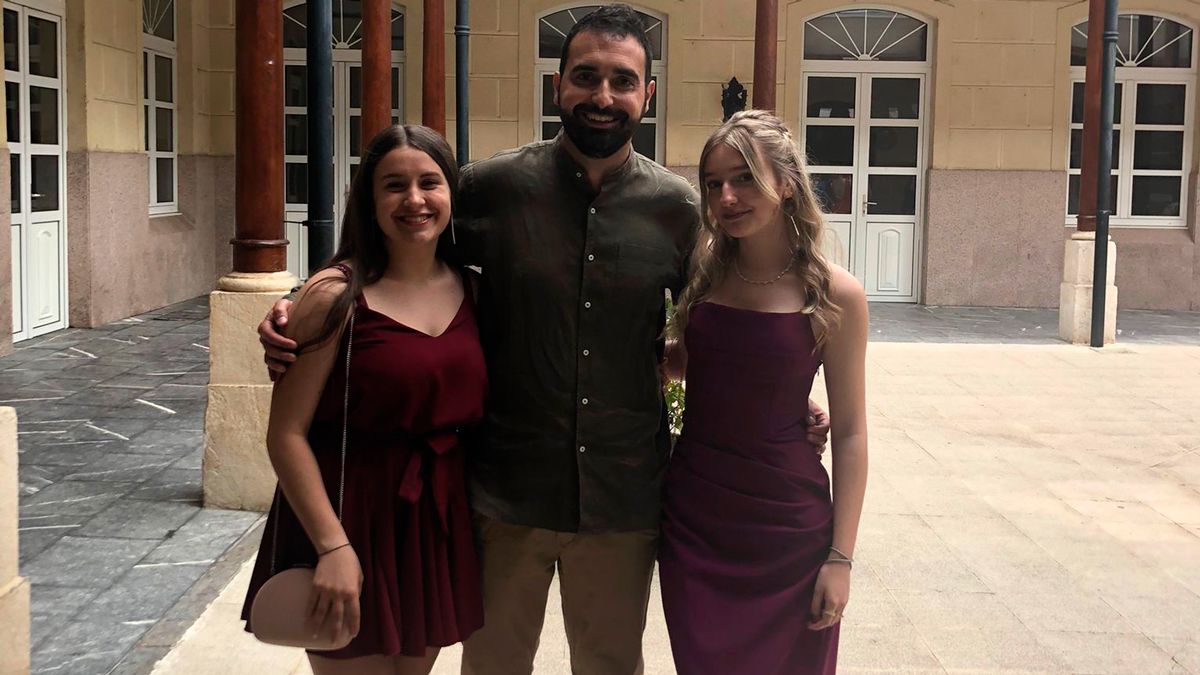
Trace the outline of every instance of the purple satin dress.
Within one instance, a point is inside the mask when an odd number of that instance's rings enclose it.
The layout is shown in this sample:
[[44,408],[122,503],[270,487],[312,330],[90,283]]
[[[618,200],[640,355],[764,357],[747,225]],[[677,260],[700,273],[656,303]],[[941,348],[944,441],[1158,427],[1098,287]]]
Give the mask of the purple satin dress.
[[659,569],[663,604],[677,671],[682,675],[717,674],[792,675],[835,673],[839,627],[817,632],[808,630],[815,579],[832,543],[833,517],[829,477],[812,445],[805,440],[807,402],[819,362],[809,316],[799,313],[767,313],[702,302],[693,309],[685,339],[688,355],[686,408],[682,436],[674,449],[668,470]]

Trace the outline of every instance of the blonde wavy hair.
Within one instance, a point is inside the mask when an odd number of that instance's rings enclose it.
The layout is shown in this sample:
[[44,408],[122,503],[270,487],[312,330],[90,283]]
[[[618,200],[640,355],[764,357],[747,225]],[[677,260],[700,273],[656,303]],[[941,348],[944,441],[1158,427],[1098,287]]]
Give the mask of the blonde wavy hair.
[[[791,273],[801,279],[804,290],[803,313],[810,315],[819,349],[840,318],[840,308],[830,299],[831,265],[820,250],[825,227],[822,211],[814,193],[804,157],[783,121],[768,111],[746,110],[735,114],[711,136],[704,147],[699,162],[702,227],[691,258],[691,278],[679,299],[667,334],[672,337],[682,338],[694,307],[708,298],[724,279],[738,252],[738,241],[727,234],[715,223],[709,208],[709,194],[703,179],[704,169],[711,152],[722,143],[738,152],[749,167],[757,189],[781,208],[784,226],[793,247],[795,259]],[[780,183],[791,186],[792,196],[785,198],[774,187]]]

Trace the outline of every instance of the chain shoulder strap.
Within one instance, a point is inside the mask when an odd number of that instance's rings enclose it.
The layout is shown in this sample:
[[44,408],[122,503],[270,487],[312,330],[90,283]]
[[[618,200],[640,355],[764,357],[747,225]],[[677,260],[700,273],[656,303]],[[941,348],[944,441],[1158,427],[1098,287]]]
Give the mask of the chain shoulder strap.
[[[340,454],[340,468],[337,509],[338,518],[341,523],[343,513],[345,464],[348,442],[349,379],[354,325],[357,306],[351,312],[347,329],[347,351],[345,361],[345,376],[343,402],[343,424]],[[271,559],[268,575],[273,576],[276,572],[278,532],[279,528],[279,512],[282,490],[277,489],[272,507],[274,527],[272,533]]]
[[350,388],[350,369],[354,327],[357,308],[356,306],[351,313],[347,330],[348,335],[347,344],[347,350],[345,362],[345,374],[343,404],[343,425],[341,445],[340,471],[337,514],[340,522],[342,518],[344,493],[344,478],[348,439],[348,415]]

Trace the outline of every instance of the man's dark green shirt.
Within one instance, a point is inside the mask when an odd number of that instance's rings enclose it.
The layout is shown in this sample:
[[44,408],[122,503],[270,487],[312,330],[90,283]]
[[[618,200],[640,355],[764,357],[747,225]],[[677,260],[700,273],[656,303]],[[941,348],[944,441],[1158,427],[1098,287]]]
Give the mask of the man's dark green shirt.
[[456,238],[467,264],[482,267],[480,333],[488,363],[490,394],[483,442],[468,453],[473,507],[484,515],[509,523],[569,532],[594,533],[658,528],[661,511],[661,489],[670,447],[659,373],[666,290],[678,295],[684,283],[686,261],[699,226],[697,195],[686,181],[636,152],[595,191],[582,170],[557,139],[534,143],[470,165],[464,171],[455,212]]

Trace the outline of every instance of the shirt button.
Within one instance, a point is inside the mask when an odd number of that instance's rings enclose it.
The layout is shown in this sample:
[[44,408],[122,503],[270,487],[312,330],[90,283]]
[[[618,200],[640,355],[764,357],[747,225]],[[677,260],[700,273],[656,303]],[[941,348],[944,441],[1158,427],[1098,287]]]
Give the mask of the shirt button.
[[592,306],[590,301],[585,301],[584,305],[585,309],[590,309],[591,307]]
[[588,256],[588,260],[589,262],[594,261],[595,257],[594,254],[589,254]]
[[589,210],[591,214],[596,214],[596,210],[594,207]]
[[582,352],[583,356],[587,357],[588,356],[590,355],[590,350],[586,349],[585,348]]
[[583,454],[586,450],[586,446],[580,446],[579,448],[579,452]]
[[588,405],[588,401],[589,402],[587,398],[583,398],[581,401],[584,406]]
[[576,174],[575,174],[577,178],[582,178],[582,173],[580,172],[576,172]]

